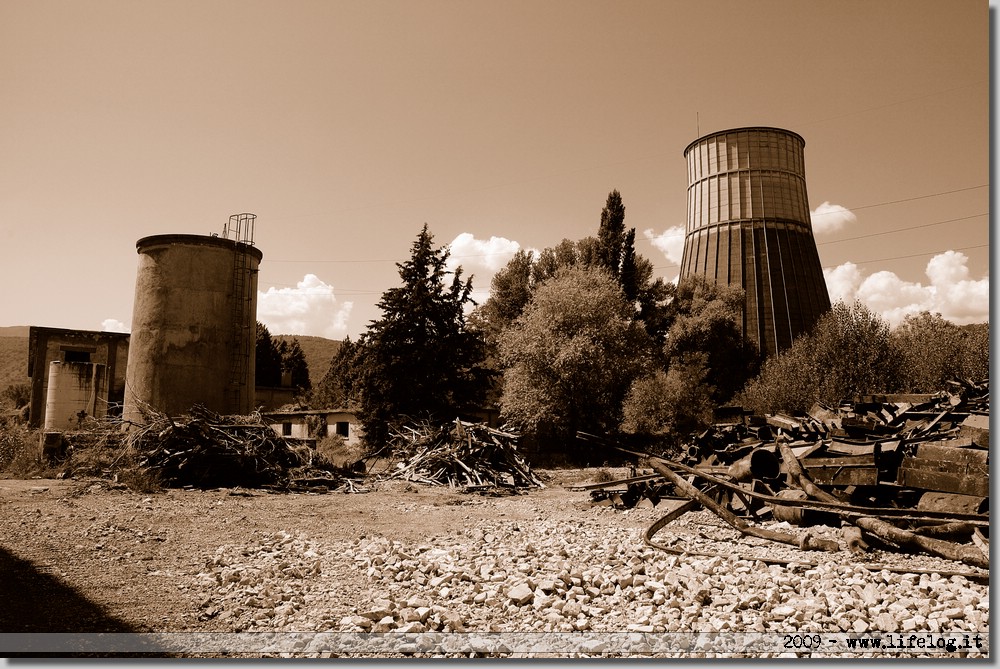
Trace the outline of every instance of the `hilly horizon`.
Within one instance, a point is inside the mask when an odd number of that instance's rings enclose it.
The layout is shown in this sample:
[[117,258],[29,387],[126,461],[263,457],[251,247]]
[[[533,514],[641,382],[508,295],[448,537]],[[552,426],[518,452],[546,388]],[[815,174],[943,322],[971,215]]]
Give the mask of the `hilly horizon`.
[[[0,390],[5,390],[8,386],[31,382],[28,373],[28,352],[29,326],[0,326]],[[290,335],[271,335],[277,341],[285,341],[298,340],[308,365],[311,383],[316,386],[326,373],[331,362],[343,341],[316,336]]]

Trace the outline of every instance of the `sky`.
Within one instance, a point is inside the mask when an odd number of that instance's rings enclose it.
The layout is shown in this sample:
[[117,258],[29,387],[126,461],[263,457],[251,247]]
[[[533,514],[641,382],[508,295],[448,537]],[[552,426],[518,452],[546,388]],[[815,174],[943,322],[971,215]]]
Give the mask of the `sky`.
[[232,213],[256,213],[255,245],[262,251],[257,316],[273,333],[356,339],[381,312],[375,306],[384,291],[400,284],[398,269],[424,224],[472,280],[479,300],[486,300],[492,275],[519,249],[541,249],[596,234],[608,192],[619,189],[640,252],[666,280],[677,280],[686,211],[685,147],[703,134],[744,126],[777,126],[804,137],[806,181],[819,253],[832,301],[859,299],[895,326],[908,314],[929,309],[957,323],[989,321],[990,5],[972,0],[653,0],[288,0],[0,1],[0,324],[129,331],[138,259],[134,243],[145,235],[219,233]]

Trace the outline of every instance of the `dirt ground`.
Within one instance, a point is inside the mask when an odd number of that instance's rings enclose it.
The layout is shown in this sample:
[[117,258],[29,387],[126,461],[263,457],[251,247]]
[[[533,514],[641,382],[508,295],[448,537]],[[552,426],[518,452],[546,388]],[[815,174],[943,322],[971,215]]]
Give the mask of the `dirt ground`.
[[[0,632],[210,632],[341,630],[378,621],[389,597],[391,627],[401,626],[412,611],[430,610],[438,629],[494,630],[499,629],[626,629],[726,629],[730,619],[760,631],[894,631],[912,615],[911,630],[988,632],[988,588],[948,574],[962,565],[928,556],[876,551],[861,559],[848,552],[809,552],[740,535],[707,511],[691,512],[656,534],[657,541],[716,558],[680,559],[642,545],[642,533],[668,510],[661,507],[622,511],[593,505],[588,492],[569,490],[566,485],[597,480],[601,473],[624,478],[628,470],[586,470],[535,470],[547,487],[514,494],[487,495],[396,480],[366,481],[367,493],[270,492],[258,489],[172,489],[144,494],[104,479],[0,479]],[[547,595],[534,598],[538,606],[515,606],[510,601],[519,579],[551,580],[552,575],[572,582],[572,604]],[[784,558],[788,566],[770,569],[759,561],[776,557]],[[438,576],[426,567],[462,566]],[[788,611],[811,611],[788,620]],[[831,539],[839,530],[826,528]]]
[[[590,506],[587,493],[567,491],[562,484],[589,478],[592,472],[578,471],[540,473],[549,481],[546,488],[519,495],[495,497],[397,481],[382,481],[365,493],[277,493],[247,489],[184,490],[175,488],[147,495],[101,479],[71,480],[0,480],[0,573],[15,575],[0,580],[0,600],[20,604],[0,607],[0,631],[228,631],[232,625],[225,620],[205,619],[198,591],[179,584],[178,578],[204,571],[206,558],[223,545],[252,545],[256,534],[282,531],[324,544],[376,535],[415,542],[498,518],[529,521],[544,513],[546,518],[571,522]],[[345,613],[369,596],[355,574],[343,574],[341,596]]]

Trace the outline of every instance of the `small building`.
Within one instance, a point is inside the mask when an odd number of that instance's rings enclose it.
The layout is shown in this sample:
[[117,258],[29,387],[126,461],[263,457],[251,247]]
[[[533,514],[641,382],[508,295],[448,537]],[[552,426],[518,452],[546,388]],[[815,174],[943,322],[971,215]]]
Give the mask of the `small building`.
[[354,412],[347,409],[331,409],[274,411],[263,414],[264,420],[278,435],[297,440],[320,440],[329,436],[341,436],[347,445],[356,445],[361,441],[362,433],[361,426]]
[[[31,397],[28,422],[31,428],[48,427],[46,416],[50,404],[67,416],[92,416],[119,415],[124,398],[126,370],[130,335],[125,333],[78,330],[32,326],[29,330],[28,355],[28,374],[31,378]],[[72,420],[61,420],[54,427],[67,428]],[[50,377],[56,381],[50,390]]]

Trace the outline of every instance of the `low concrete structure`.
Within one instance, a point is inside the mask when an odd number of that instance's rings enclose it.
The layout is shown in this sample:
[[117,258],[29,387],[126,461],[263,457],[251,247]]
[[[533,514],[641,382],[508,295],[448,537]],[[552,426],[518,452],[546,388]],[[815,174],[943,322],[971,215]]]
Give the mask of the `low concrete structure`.
[[361,442],[362,430],[359,422],[353,411],[345,409],[339,409],[282,411],[270,412],[263,414],[264,419],[278,435],[299,440],[315,439],[320,440],[328,436],[340,435],[348,446]]
[[[86,398],[91,407],[100,407],[89,411],[88,415],[119,415],[124,397],[125,381],[130,335],[125,333],[90,331],[31,326],[29,330],[28,357],[28,374],[31,378],[31,398],[29,414],[29,425],[36,429],[46,424],[46,410],[49,394],[50,373],[54,362],[71,367],[80,367],[76,371],[83,375],[89,375],[92,382],[98,365],[103,367],[101,383],[94,383],[87,388],[94,396]],[[57,393],[54,399],[59,400],[68,397],[63,393]]]

